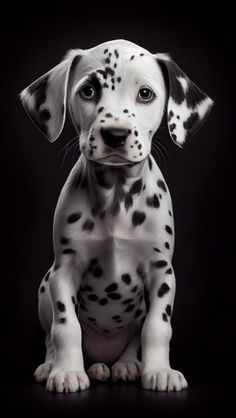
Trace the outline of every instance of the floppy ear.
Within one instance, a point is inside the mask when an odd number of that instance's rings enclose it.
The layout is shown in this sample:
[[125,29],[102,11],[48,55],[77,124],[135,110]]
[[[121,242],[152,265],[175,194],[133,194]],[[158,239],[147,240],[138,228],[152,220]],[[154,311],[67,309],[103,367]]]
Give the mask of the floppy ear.
[[170,135],[174,142],[181,147],[189,137],[196,133],[205,121],[213,104],[213,100],[200,90],[174,62],[167,54],[156,54],[157,60],[167,77],[169,88],[169,94],[167,106],[168,127]]
[[64,125],[66,114],[67,90],[69,77],[75,69],[81,57],[80,55],[75,55],[66,59],[47,73],[39,78],[20,93],[20,98],[25,109],[35,125],[46,138],[51,142],[55,141],[60,135]]

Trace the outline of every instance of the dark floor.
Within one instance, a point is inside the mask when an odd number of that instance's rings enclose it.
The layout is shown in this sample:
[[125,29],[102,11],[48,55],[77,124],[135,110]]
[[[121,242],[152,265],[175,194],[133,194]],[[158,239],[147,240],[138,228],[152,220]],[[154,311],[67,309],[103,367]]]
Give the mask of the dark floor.
[[7,384],[7,396],[3,398],[6,402],[5,417],[36,417],[106,417],[129,416],[168,417],[229,417],[233,416],[233,409],[231,409],[231,403],[233,399],[232,386],[224,386],[220,383],[216,382],[213,384],[190,384],[189,390],[178,393],[158,393],[142,390],[139,384],[106,384],[102,383],[92,384],[91,388],[85,392],[67,395],[52,394],[45,391],[44,385],[39,385],[30,380],[21,382],[21,376],[16,376],[13,383]]

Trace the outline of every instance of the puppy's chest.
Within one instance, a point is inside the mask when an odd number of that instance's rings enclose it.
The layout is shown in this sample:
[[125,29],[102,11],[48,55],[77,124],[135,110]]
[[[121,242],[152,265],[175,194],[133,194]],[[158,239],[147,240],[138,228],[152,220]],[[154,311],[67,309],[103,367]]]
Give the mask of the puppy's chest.
[[80,314],[82,322],[94,328],[97,332],[105,334],[113,334],[118,332],[135,320],[140,322],[145,314],[144,291],[145,282],[148,278],[148,263],[144,253],[144,248],[139,244],[125,243],[119,240],[113,240],[110,239],[100,242],[98,246],[90,247],[90,256],[84,270],[82,277],[80,291]]

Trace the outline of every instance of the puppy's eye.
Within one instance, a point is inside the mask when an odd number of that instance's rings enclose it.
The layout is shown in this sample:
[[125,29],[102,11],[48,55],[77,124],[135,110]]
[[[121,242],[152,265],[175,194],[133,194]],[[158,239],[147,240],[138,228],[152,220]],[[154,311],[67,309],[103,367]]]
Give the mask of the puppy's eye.
[[147,87],[144,87],[140,89],[138,93],[137,100],[140,102],[149,102],[153,100],[155,96],[155,95],[151,88]]
[[92,100],[95,96],[96,95],[96,91],[94,87],[90,84],[85,84],[80,88],[79,92],[78,92],[80,96],[84,99],[88,100]]

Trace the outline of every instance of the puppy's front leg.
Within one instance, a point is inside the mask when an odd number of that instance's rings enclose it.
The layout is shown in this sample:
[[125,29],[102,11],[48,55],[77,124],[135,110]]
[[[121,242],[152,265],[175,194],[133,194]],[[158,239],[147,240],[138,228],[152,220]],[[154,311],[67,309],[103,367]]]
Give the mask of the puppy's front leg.
[[170,318],[174,301],[175,289],[175,278],[173,269],[168,259],[163,256],[155,261],[151,262],[150,271],[150,281],[148,291],[150,305],[148,314],[145,321],[142,332],[142,384],[145,389],[164,391],[179,391],[187,387],[187,383],[182,373],[175,370],[171,369],[169,361],[169,345],[172,333]]
[[76,291],[78,290],[78,277],[76,274],[74,266],[72,262],[68,262],[52,272],[50,278],[50,290],[53,312],[53,320],[51,332],[52,339],[55,349],[55,358],[52,370],[48,378],[46,389],[49,391],[66,392],[74,392],[87,389],[89,386],[89,380],[84,368],[81,339],[81,328],[76,315],[75,310]]

